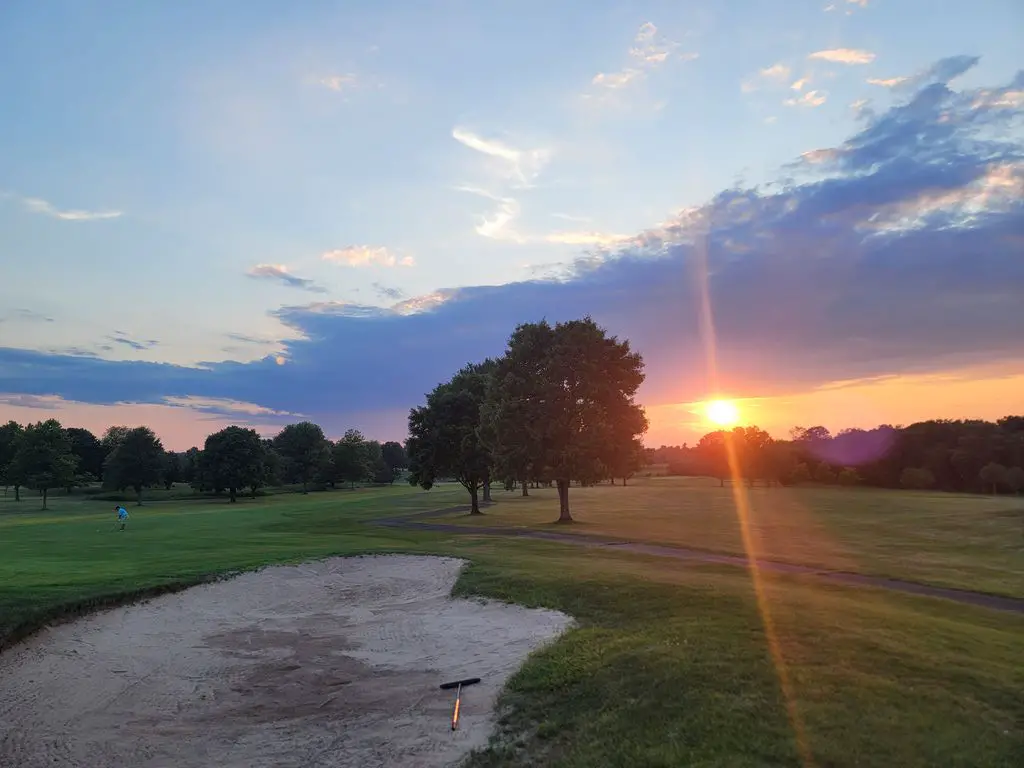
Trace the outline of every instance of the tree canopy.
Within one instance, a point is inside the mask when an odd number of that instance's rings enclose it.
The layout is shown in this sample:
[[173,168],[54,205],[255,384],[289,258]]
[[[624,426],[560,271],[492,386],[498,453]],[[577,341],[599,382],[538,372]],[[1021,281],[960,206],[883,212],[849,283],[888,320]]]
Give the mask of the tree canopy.
[[12,482],[41,492],[43,510],[47,507],[48,491],[53,488],[65,487],[74,482],[78,459],[72,452],[72,444],[67,432],[56,419],[51,419],[26,426],[19,440],[17,450],[11,461],[8,469]]
[[239,489],[252,488],[253,494],[263,480],[265,473],[265,451],[263,442],[256,430],[237,426],[229,426],[207,437],[203,451],[202,470],[204,474],[204,480],[215,488],[224,488],[228,490],[230,502],[235,503]]
[[161,441],[149,427],[141,426],[129,430],[118,437],[113,450],[107,457],[104,468],[105,475],[109,474],[111,481],[116,487],[133,488],[136,494],[137,504],[141,506],[143,489],[159,483],[164,469],[164,449]]
[[274,439],[274,447],[281,459],[283,477],[287,482],[301,482],[303,493],[308,493],[308,485],[319,476],[329,474],[332,461],[331,446],[320,426],[308,421],[287,425]]

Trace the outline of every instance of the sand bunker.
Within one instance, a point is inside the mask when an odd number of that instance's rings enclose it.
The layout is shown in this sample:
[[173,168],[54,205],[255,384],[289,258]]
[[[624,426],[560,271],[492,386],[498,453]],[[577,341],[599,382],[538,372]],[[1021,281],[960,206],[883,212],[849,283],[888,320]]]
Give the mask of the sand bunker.
[[[0,657],[0,767],[69,766],[221,766],[225,767],[448,766],[487,743],[493,726],[496,695],[527,655],[566,629],[571,619],[558,612],[447,597],[464,561],[447,558],[392,556],[340,558],[294,567],[274,567],[99,614],[43,632]],[[437,689],[441,682],[473,675],[483,681],[464,690],[460,729],[453,733],[449,725],[454,693]]]

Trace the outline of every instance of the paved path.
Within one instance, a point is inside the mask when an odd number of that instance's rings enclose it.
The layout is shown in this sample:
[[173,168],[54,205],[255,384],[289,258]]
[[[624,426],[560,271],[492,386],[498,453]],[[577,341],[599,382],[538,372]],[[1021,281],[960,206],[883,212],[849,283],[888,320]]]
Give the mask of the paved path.
[[[749,567],[747,558],[673,546],[660,545],[631,541],[602,539],[585,535],[528,529],[479,525],[469,526],[423,520],[461,512],[468,512],[468,505],[369,521],[374,525],[464,535],[483,535],[544,540],[585,547],[613,549],[643,554],[667,557],[679,560]],[[813,567],[769,560],[756,560],[758,568],[770,571],[813,576],[827,581],[848,585],[865,586],[946,599],[975,606],[1024,614],[1024,599],[929,585],[889,578],[846,572],[825,570]]]

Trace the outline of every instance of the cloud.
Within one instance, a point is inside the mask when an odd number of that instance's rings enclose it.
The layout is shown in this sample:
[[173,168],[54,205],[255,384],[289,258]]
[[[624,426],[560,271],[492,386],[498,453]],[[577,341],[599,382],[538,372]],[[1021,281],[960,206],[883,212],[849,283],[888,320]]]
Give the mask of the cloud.
[[891,88],[895,87],[907,82],[908,78],[906,77],[894,77],[889,79],[869,78],[866,81],[868,84],[882,86],[882,87]]
[[372,286],[379,296],[394,301],[398,301],[405,298],[405,294],[402,290],[393,287],[389,287],[375,281]]
[[819,60],[850,65],[870,64],[877,57],[874,53],[869,51],[858,49],[839,48],[818,51],[809,55],[808,58],[814,60]]
[[513,181],[523,186],[527,186],[534,181],[550,160],[553,152],[546,148],[518,149],[496,139],[486,139],[470,130],[457,126],[452,131],[451,137],[463,145],[498,161],[491,171],[497,169],[496,176],[501,179]]
[[358,86],[359,80],[355,74],[344,74],[330,75],[318,79],[318,83],[328,89],[338,92],[350,90]]
[[56,410],[59,406],[60,398],[52,396],[42,396],[19,394],[0,394],[0,405],[23,408],[28,408],[40,410]]
[[[608,93],[622,90],[644,79],[649,73],[665,64],[680,47],[678,42],[668,40],[659,35],[657,27],[651,21],[641,25],[634,38],[628,54],[628,64],[619,70],[597,73],[591,80],[591,84],[600,92]],[[700,57],[697,52],[685,52],[677,55],[678,60],[690,61]],[[591,94],[584,94],[584,98],[590,98]]]
[[62,220],[73,221],[86,221],[112,219],[123,216],[123,211],[97,211],[75,210],[60,210],[47,201],[39,198],[23,198],[23,203],[28,210]]
[[790,89],[798,91],[802,90],[810,81],[810,77],[805,76],[795,81],[790,85]]
[[[128,334],[120,330],[116,330],[113,335],[103,337],[107,340],[115,344],[126,346],[136,351],[145,351],[159,345],[159,341],[155,340],[138,340],[134,339]],[[109,351],[111,348],[105,345],[100,348]]]
[[15,308],[9,315],[0,317],[0,322],[11,322],[34,323],[38,322],[51,323],[55,322],[54,318],[30,309],[24,308]]
[[790,77],[792,71],[790,67],[782,62],[778,62],[768,67],[761,69],[754,75],[741,82],[741,91],[745,93],[751,93],[766,85],[772,87],[781,87]]
[[89,403],[166,402],[166,398],[213,398],[253,404],[275,411],[303,413],[332,429],[355,411],[390,414],[399,428],[409,408],[466,362],[500,353],[515,324],[545,318],[553,321],[589,315],[644,354],[648,377],[640,396],[647,406],[701,400],[711,387],[701,329],[701,294],[705,280],[714,322],[719,385],[740,397],[785,394],[839,381],[985,365],[1018,365],[1024,354],[1024,142],[1013,128],[1024,119],[1024,108],[1012,106],[1020,81],[1002,87],[960,90],[932,81],[865,121],[843,142],[811,152],[769,186],[730,188],[599,255],[564,264],[552,278],[434,292],[381,308],[332,301],[285,307],[273,313],[296,337],[282,342],[282,352],[251,363],[207,363],[194,368],[140,361],[112,361],[0,348],[0,393],[67,398]]
[[415,259],[409,255],[401,256],[385,247],[381,246],[357,245],[351,245],[341,248],[328,251],[321,255],[322,260],[353,267],[410,267],[415,265]]
[[817,90],[811,90],[798,97],[785,100],[782,104],[789,106],[818,107],[825,103],[827,99],[827,94]]
[[252,278],[273,281],[285,286],[315,293],[326,293],[327,289],[316,284],[314,280],[306,278],[300,278],[289,273],[288,268],[284,265],[259,264],[252,267],[246,274]]

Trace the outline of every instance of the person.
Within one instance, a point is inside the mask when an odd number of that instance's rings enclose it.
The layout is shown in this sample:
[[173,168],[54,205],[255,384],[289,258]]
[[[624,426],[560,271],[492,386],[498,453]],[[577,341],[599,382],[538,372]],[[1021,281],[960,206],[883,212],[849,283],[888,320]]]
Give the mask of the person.
[[121,505],[117,505],[115,509],[120,526],[119,530],[124,531],[126,528],[126,523],[128,518],[128,514],[126,509]]

